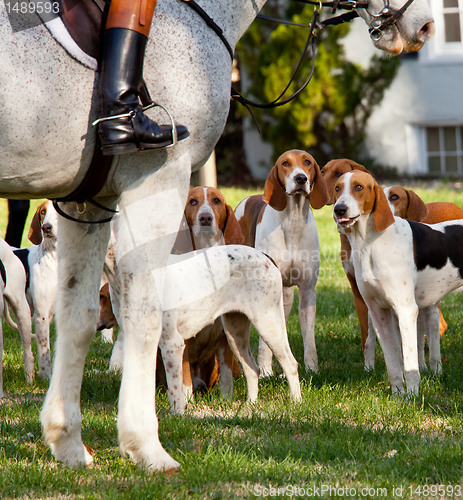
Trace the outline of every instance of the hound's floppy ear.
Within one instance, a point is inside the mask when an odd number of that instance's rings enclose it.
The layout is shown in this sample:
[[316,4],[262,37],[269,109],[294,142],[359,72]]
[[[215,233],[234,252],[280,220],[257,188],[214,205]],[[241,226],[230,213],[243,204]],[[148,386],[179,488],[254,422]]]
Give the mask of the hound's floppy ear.
[[352,160],[349,159],[347,160],[353,170],[363,171],[364,172],[369,173],[369,171],[362,165]]
[[224,242],[226,245],[235,244],[243,244],[245,239],[238,221],[231,206],[226,203],[226,208],[227,216],[223,230]]
[[278,211],[283,211],[286,207],[286,193],[285,188],[279,179],[278,172],[276,164],[272,169],[265,183],[263,198],[264,201],[268,204],[274,209]]
[[316,209],[320,209],[329,202],[329,195],[327,186],[323,176],[322,175],[318,164],[314,161],[315,176],[312,189],[310,195],[310,204],[312,208]]
[[374,190],[375,194],[375,201],[373,217],[373,221],[375,229],[378,233],[382,232],[395,222],[394,216],[390,207],[386,196],[382,188],[375,182]]
[[423,201],[414,191],[410,190],[406,190],[407,196],[408,194],[409,202],[407,212],[407,216],[406,216],[408,220],[420,222],[425,219],[428,214],[428,209]]
[[29,231],[28,235],[28,239],[35,245],[39,245],[42,241],[42,236],[40,220],[40,214],[41,204],[37,209],[33,217]]

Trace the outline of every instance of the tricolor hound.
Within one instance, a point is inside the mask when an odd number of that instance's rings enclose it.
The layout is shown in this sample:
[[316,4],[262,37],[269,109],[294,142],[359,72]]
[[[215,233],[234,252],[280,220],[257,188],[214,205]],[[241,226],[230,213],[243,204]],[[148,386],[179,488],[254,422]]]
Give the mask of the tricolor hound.
[[[271,171],[265,184],[263,195],[254,195],[243,200],[234,211],[241,226],[245,239],[245,244],[256,248],[268,255],[274,260],[282,275],[285,311],[285,317],[288,318],[292,306],[295,284],[299,289],[299,317],[304,346],[304,363],[307,370],[317,371],[318,365],[314,331],[315,324],[316,302],[315,287],[319,271],[320,255],[318,235],[315,220],[311,208],[318,209],[323,207],[328,200],[327,188],[318,165],[312,156],[305,151],[291,150],[282,154]],[[267,345],[260,341],[258,362],[262,375],[272,375],[272,357]]]
[[[433,202],[425,204],[414,191],[395,185],[384,188],[390,206],[395,216],[414,221],[432,224],[455,220],[463,219],[463,209],[451,202]],[[430,332],[439,330],[441,338],[447,328],[447,324],[439,307],[431,306],[429,308],[421,309],[418,318],[418,353],[420,370],[426,367],[424,352],[424,345],[425,333],[430,334],[429,347],[430,368],[434,371],[439,371],[441,367],[440,346],[439,337],[436,333],[432,336]],[[433,346],[430,342],[435,341]],[[369,338],[367,344],[371,343]]]
[[[424,222],[430,224],[463,218],[463,210],[452,203],[431,203],[425,204],[413,191],[397,186],[385,188],[390,206],[395,216],[418,222]],[[373,333],[369,335],[368,309],[358,289],[355,277],[355,271],[350,260],[351,251],[349,242],[345,234],[340,234],[341,244],[341,260],[353,294],[354,304],[359,322],[361,334],[361,343],[365,358],[365,366],[368,370],[374,367],[374,354],[377,336]],[[329,162],[323,167],[322,172],[327,185],[330,198],[330,205],[334,202],[334,189],[338,178],[344,174],[355,170],[368,172],[363,166],[349,159],[336,159]],[[430,328],[434,328],[435,316],[429,317],[429,310],[421,310],[419,317],[418,339],[420,368],[425,368],[424,353],[424,332]],[[446,330],[446,324],[441,313],[439,317],[441,334]]]
[[347,236],[352,250],[351,261],[354,267],[356,280],[361,294],[367,305],[384,353],[386,365],[393,393],[403,392],[403,371],[409,394],[418,394],[420,379],[417,348],[417,318],[419,309],[437,304],[440,299],[463,284],[463,261],[460,250],[463,244],[463,221],[454,221],[431,225],[405,220],[394,216],[384,192],[368,173],[354,171],[343,175],[336,183],[333,215],[339,231]]
[[35,336],[37,341],[38,351],[39,376],[49,378],[51,377],[51,364],[49,332],[55,309],[57,299],[58,283],[57,229],[58,227],[57,214],[51,201],[47,200],[38,206],[33,218],[28,235],[29,239],[34,245],[27,248],[14,250],[15,255],[22,261],[26,276],[26,295],[33,318],[35,327]]
[[[14,255],[10,247],[4,240],[0,238],[0,398],[4,396],[3,387],[2,359],[3,355],[3,334],[1,318],[2,314],[9,326],[19,331],[21,338],[23,350],[23,362],[27,381],[32,382],[34,378],[34,360],[31,348],[31,339],[32,335],[31,326],[31,316],[29,307],[25,295],[26,277],[21,263]],[[10,307],[15,317],[16,323],[13,322],[9,314],[8,308]]]

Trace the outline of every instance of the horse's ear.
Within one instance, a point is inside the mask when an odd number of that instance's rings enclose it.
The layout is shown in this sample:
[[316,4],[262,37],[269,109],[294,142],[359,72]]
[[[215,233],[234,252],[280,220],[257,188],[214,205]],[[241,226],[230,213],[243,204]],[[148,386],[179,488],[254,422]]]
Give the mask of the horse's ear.
[[278,211],[283,211],[286,207],[287,202],[286,199],[286,192],[284,187],[279,178],[276,164],[272,169],[265,183],[263,198],[264,201],[268,204],[274,209]]
[[328,203],[329,199],[329,195],[327,185],[322,175],[318,163],[314,162],[315,173],[315,177],[313,182],[313,186],[311,190],[310,197],[310,204],[312,208],[316,209],[320,209]]
[[36,211],[33,217],[29,231],[28,235],[28,239],[35,245],[39,245],[42,241],[42,236],[40,220],[40,205]]
[[414,191],[410,190],[406,190],[409,200],[407,212],[407,219],[413,221],[422,222],[428,214],[428,209],[423,201]]
[[243,244],[245,239],[238,221],[231,206],[226,204],[227,217],[223,231],[224,242],[226,245],[235,244]]
[[373,217],[373,221],[375,229],[378,233],[382,232],[395,222],[394,216],[390,207],[386,196],[382,188],[375,182],[374,190],[375,194],[375,201]]

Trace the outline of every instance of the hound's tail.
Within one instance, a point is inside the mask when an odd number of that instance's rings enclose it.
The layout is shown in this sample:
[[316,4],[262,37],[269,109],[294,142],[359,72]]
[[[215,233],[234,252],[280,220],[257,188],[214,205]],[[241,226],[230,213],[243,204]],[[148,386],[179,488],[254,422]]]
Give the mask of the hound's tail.
[[8,326],[12,328],[17,331],[19,331],[17,324],[15,323],[11,317],[8,305],[6,300],[4,298],[3,303],[3,316]]

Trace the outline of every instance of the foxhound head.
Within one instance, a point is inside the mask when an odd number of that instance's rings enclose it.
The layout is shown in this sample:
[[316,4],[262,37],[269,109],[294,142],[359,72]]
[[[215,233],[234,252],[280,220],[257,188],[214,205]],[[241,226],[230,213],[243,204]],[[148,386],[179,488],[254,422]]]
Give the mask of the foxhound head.
[[372,214],[375,231],[380,233],[396,221],[395,220],[383,189],[379,186],[369,173],[355,171],[344,174],[336,181],[334,198],[333,215],[338,227],[339,232],[345,234],[349,234],[352,228],[362,216],[368,216]]
[[33,217],[28,235],[29,240],[34,244],[37,245],[41,243],[43,239],[53,242],[56,242],[57,234],[58,219],[56,210],[54,209],[52,201],[48,200],[39,205]]
[[330,205],[334,203],[334,190],[337,180],[345,173],[357,170],[369,173],[366,168],[352,160],[343,158],[344,159],[335,159],[330,161],[322,168],[321,172],[326,183],[329,197],[329,201],[326,203]]
[[243,244],[244,238],[240,226],[235,216],[232,208],[227,204],[223,195],[218,189],[211,187],[197,187],[190,190],[185,209],[185,215],[186,221],[194,241],[194,249],[210,247],[220,243],[223,235],[223,244]]
[[109,285],[110,284],[106,283],[100,288],[99,307],[100,311],[99,316],[97,323],[97,331],[109,328],[117,327],[118,325],[117,321],[113,312],[109,289]]
[[428,214],[428,209],[423,201],[414,191],[406,189],[400,186],[394,185],[395,186],[385,187],[384,191],[388,200],[390,208],[395,216],[414,221],[420,222],[424,220]]
[[307,152],[299,150],[290,150],[281,155],[272,169],[265,184],[263,200],[276,210],[281,211],[285,209],[287,204],[287,197],[301,194],[309,198],[311,207],[317,209],[324,207],[328,200],[328,195],[325,182],[321,175],[319,166],[312,156]]

